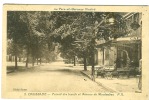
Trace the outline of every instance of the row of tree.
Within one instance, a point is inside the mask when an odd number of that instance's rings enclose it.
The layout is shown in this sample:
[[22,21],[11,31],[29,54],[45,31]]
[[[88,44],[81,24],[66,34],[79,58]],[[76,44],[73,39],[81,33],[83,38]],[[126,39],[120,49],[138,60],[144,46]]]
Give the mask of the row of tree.
[[94,72],[94,54],[96,49],[95,45],[97,40],[103,39],[107,41],[111,39],[119,37],[125,35],[127,27],[126,28],[125,22],[120,14],[121,13],[101,12],[61,12],[55,11],[57,12],[39,11],[8,11],[7,14],[7,25],[8,50],[8,54],[11,54],[15,56],[15,65],[17,69],[17,57],[24,56],[27,58],[26,63],[26,67],[28,67],[28,60],[31,55],[32,59],[33,66],[34,64],[35,59],[42,59],[40,58],[50,59],[54,53],[52,52],[55,52],[55,44],[59,44],[59,50],[57,51],[61,52],[61,56],[66,59],[72,59],[76,56],[79,58],[83,58],[84,60],[84,70],[88,70],[87,69],[86,65],[87,61],[92,65],[92,72]]
[[108,13],[102,12],[58,12],[54,12],[58,14],[58,22],[61,22],[59,28],[55,29],[52,34],[53,37],[52,38],[61,45],[60,50],[63,57],[63,58],[70,59],[74,59],[74,63],[75,61],[75,56],[77,56],[79,58],[83,58],[84,60],[84,70],[87,70],[87,61],[91,66],[92,64],[92,70],[93,80],[95,79],[94,77],[94,73],[95,57],[94,57],[96,50],[96,41],[103,39],[106,41],[120,37],[125,35],[128,33],[126,32],[127,28],[125,22],[120,14],[121,13],[112,13],[106,12]]
[[[48,16],[47,18],[47,14],[49,16],[52,14],[49,12],[31,12],[13,11],[8,11],[7,14],[7,35],[8,45],[7,54],[10,55],[15,56],[15,68],[17,68],[17,58],[20,57],[25,57],[26,59],[26,67],[28,67],[29,59],[30,58],[32,58],[32,63],[34,67],[34,63],[36,59],[38,64],[39,58],[41,62],[41,58],[51,59],[51,61],[54,57],[54,48],[55,44],[50,40],[50,36],[49,35],[52,28],[52,22],[47,22]],[[53,55],[49,55],[52,53],[53,53]]]

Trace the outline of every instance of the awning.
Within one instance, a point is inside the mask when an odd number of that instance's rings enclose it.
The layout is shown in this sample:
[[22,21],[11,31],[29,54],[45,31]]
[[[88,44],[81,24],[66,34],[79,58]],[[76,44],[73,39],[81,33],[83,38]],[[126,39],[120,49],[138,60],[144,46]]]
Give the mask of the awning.
[[111,45],[112,41],[111,39],[110,41],[105,42],[105,43],[95,45],[97,46],[95,47],[100,48],[106,46]]
[[113,40],[111,40],[101,44],[97,44],[96,47],[99,48],[106,46],[127,46],[128,48],[127,44],[140,44],[141,43],[141,39],[132,39],[129,37],[130,38],[126,37],[128,38],[121,38]]

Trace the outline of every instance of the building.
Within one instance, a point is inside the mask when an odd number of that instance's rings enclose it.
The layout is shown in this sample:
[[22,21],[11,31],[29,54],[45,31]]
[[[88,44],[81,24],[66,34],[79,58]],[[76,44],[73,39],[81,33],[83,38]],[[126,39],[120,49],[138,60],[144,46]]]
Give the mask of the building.
[[125,13],[127,14],[123,15],[123,19],[121,20],[124,20],[127,27],[127,34],[126,34],[123,36],[113,39],[106,41],[103,39],[99,41],[98,40],[97,49],[98,53],[96,54],[97,56],[97,64],[104,67],[112,67],[114,69],[126,69],[124,68],[130,69],[134,69],[134,70],[138,69],[139,65],[139,61],[140,61],[142,57],[141,52],[141,38],[142,26],[141,28],[142,22],[142,14],[140,13]]

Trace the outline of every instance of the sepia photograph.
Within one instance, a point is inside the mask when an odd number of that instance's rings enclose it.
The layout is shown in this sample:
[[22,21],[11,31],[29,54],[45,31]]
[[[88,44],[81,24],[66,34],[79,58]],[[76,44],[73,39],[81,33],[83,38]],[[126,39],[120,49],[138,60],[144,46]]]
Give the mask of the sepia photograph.
[[5,10],[5,16],[6,20],[5,27],[5,47],[3,47],[5,51],[4,56],[5,56],[3,70],[4,79],[5,92],[9,93],[8,99],[12,93],[16,93],[12,98],[29,98],[33,96],[36,98],[39,96],[46,98],[58,96],[119,96],[123,96],[127,93],[142,94],[142,86],[143,88],[142,79],[142,34],[143,12],[139,11],[125,11],[117,10],[119,11],[109,10],[98,10],[94,7],[66,7],[60,7],[56,6],[53,10],[25,10],[25,6],[22,10],[12,10],[14,9]]

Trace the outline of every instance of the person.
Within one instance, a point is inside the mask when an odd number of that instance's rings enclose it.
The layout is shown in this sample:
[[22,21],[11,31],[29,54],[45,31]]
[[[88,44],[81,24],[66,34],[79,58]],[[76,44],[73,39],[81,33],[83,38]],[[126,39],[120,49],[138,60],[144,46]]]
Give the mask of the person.
[[139,75],[137,75],[139,79],[138,84],[138,90],[135,92],[141,93],[142,89],[142,59],[140,59],[139,62],[139,68],[138,72],[139,70]]
[[141,90],[142,88],[142,59],[140,59],[139,64],[139,72],[140,76],[139,76],[138,89]]

